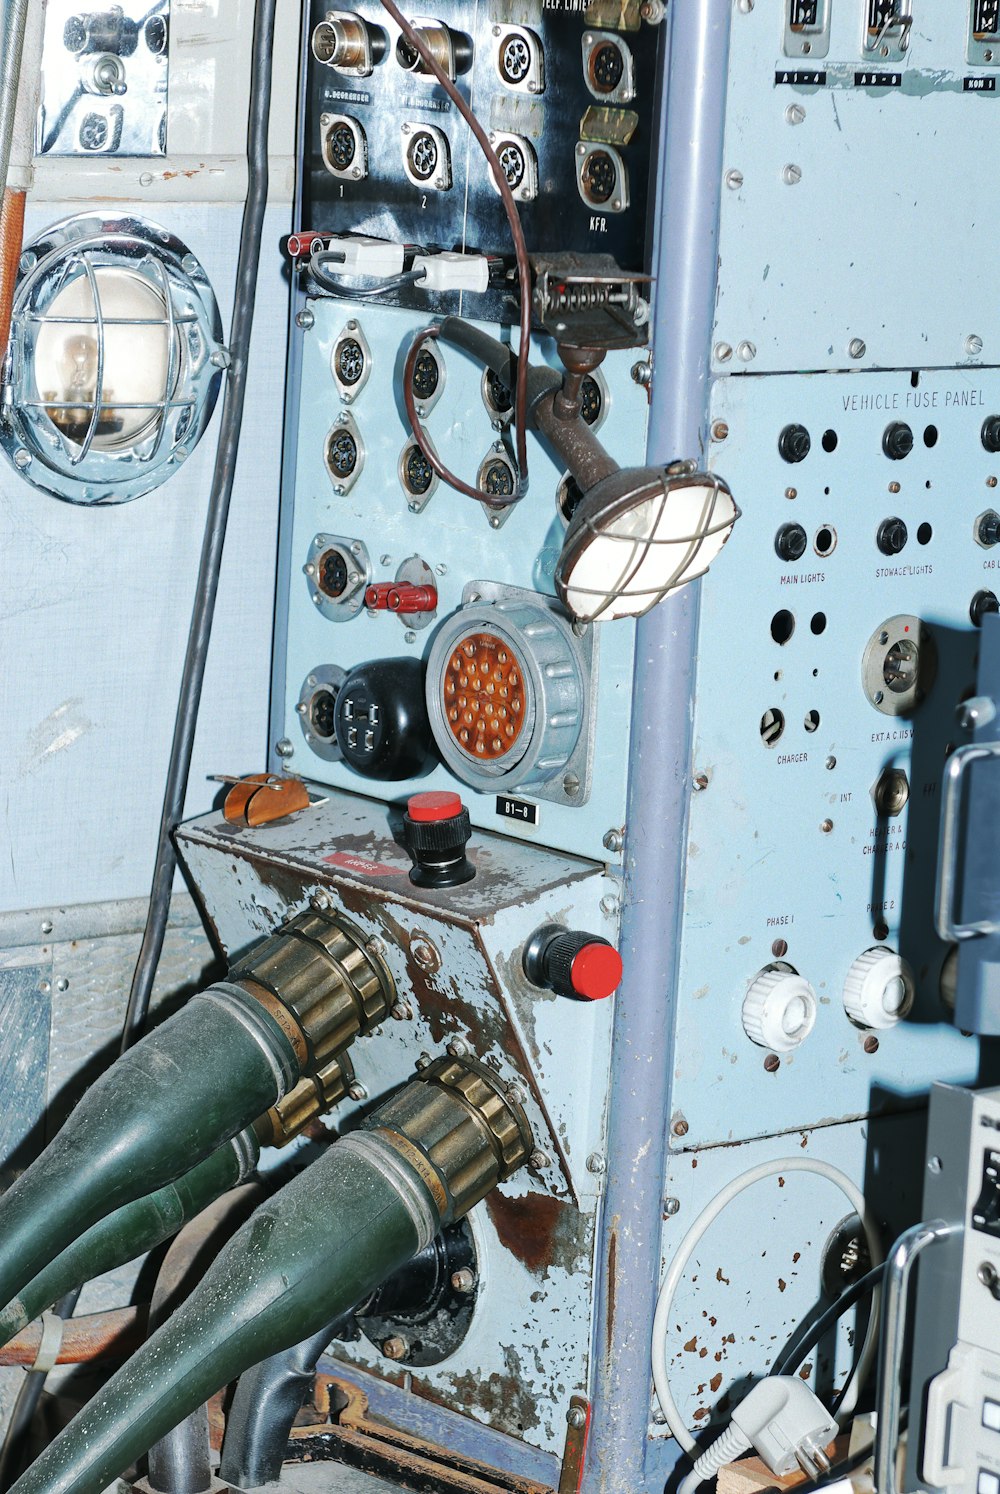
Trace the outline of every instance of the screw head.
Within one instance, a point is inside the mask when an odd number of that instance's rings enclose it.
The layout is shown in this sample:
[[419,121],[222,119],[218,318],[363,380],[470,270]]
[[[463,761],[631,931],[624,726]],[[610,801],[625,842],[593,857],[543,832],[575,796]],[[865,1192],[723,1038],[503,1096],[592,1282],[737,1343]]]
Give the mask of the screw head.
[[586,1413],[582,1407],[576,1406],[571,1406],[567,1412],[566,1417],[567,1424],[572,1428],[578,1430],[583,1428],[586,1424]]
[[677,1214],[680,1209],[680,1200],[673,1196],[665,1198],[663,1208],[664,1214],[671,1217]]
[[983,340],[979,335],[971,334],[965,338],[965,350],[968,356],[977,356],[983,352]]
[[743,341],[738,345],[737,354],[741,361],[748,362],[753,360],[756,356],[757,350],[754,343],[747,341]]
[[719,342],[715,344],[714,353],[716,360],[721,363],[727,362],[731,359],[733,352],[732,346],[725,342]]
[[51,934],[53,930],[53,925],[52,921],[48,919],[44,919],[41,924],[41,932],[45,935]]
[[531,1154],[529,1159],[530,1167],[535,1171],[541,1171],[550,1165],[550,1159],[548,1155],[540,1149],[535,1149]]
[[689,1123],[682,1116],[677,1118],[672,1122],[671,1129],[673,1135],[677,1137],[683,1137],[687,1135],[689,1131]]
[[604,1173],[606,1169],[606,1160],[602,1153],[597,1152],[593,1152],[586,1158],[586,1166],[588,1171],[595,1175],[600,1175]]
[[795,103],[789,105],[785,111],[785,121],[791,125],[799,125],[805,120],[806,114],[805,108],[801,104]]
[[468,1294],[475,1289],[477,1279],[475,1274],[469,1267],[463,1267],[456,1270],[450,1278],[452,1289],[459,1294]]
[[359,1102],[368,1098],[368,1089],[361,1083],[356,1081],[349,1086],[348,1093],[350,1099]]
[[412,1016],[412,1009],[408,1003],[398,1001],[392,1006],[390,1015],[394,1021],[402,1021],[409,1020]]
[[605,849],[614,853],[618,853],[622,850],[624,841],[622,832],[618,829],[612,828],[605,833],[602,842]]
[[852,338],[848,347],[849,356],[854,360],[858,360],[864,357],[866,353],[866,343],[860,338]]
[[742,172],[736,169],[731,169],[726,172],[725,179],[726,186],[731,190],[738,190],[744,185],[744,177]]
[[315,325],[315,316],[309,308],[304,308],[297,313],[295,320],[298,327],[302,330],[309,330]]
[[458,1037],[452,1040],[446,1045],[446,1050],[450,1056],[458,1058],[466,1057],[471,1054],[471,1049],[469,1043],[463,1038]]
[[405,1358],[408,1352],[408,1346],[405,1340],[397,1335],[386,1339],[382,1345],[382,1353],[391,1360],[399,1361]]
[[789,163],[783,168],[782,175],[783,182],[788,185],[794,185],[799,183],[802,178],[802,171],[801,167],[793,163]]
[[294,755],[294,745],[288,737],[283,737],[275,743],[275,751],[278,756],[285,759],[289,758]]
[[56,990],[61,993],[65,992],[69,987],[69,980],[61,976],[55,983]]

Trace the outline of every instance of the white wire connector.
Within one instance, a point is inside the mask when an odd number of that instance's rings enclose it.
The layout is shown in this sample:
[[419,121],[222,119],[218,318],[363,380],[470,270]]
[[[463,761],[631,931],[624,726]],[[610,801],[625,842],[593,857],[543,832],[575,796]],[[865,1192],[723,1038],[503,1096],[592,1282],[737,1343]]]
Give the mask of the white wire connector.
[[771,1376],[758,1382],[734,1410],[729,1428],[699,1456],[692,1471],[681,1484],[681,1494],[689,1494],[752,1446],[774,1474],[780,1476],[799,1468],[813,1481],[831,1470],[826,1448],[836,1438],[839,1429],[837,1423],[806,1383],[796,1376]]
[[420,288],[440,292],[453,291],[469,291],[481,294],[488,289],[490,268],[487,256],[452,252],[442,252],[431,255],[417,255],[413,261],[413,270],[421,275],[418,281]]
[[380,278],[393,277],[403,272],[405,250],[402,244],[364,236],[330,237],[326,244],[320,243],[313,250],[314,254],[327,254],[336,257],[336,273],[349,276],[365,275]]

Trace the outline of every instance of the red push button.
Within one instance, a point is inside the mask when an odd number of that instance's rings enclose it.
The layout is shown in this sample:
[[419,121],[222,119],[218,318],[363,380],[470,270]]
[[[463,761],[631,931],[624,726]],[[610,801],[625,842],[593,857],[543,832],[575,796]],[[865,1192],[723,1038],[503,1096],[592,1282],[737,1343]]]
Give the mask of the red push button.
[[409,797],[408,806],[408,814],[411,820],[420,823],[430,823],[450,819],[461,815],[464,806],[459,794],[448,791],[429,791]]
[[620,984],[623,972],[621,955],[609,944],[596,942],[585,945],[576,955],[571,964],[571,981],[575,994],[589,1000],[600,1000],[611,996]]

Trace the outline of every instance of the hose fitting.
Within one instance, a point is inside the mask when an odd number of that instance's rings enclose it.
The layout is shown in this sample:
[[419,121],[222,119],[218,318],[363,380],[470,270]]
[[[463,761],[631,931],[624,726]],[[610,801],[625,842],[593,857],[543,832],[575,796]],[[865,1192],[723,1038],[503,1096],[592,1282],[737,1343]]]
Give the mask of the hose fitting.
[[292,1091],[272,1107],[254,1123],[253,1129],[260,1146],[283,1147],[299,1135],[312,1120],[331,1109],[346,1096],[355,1078],[353,1065],[345,1052],[334,1059],[324,1068],[301,1079]]
[[277,1022],[293,1047],[302,1072],[316,1073],[323,1069],[357,1037],[368,1033],[387,1017],[395,998],[395,986],[390,972],[372,942],[341,917],[308,912],[291,920],[230,971],[230,980]]

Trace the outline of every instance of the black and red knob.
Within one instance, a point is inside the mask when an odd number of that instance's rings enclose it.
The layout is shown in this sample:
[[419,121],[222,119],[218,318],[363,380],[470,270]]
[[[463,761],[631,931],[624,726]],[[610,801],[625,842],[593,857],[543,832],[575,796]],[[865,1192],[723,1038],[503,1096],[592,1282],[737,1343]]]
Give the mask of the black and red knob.
[[476,874],[474,866],[464,853],[471,834],[470,816],[457,793],[446,791],[428,791],[410,797],[404,817],[404,841],[415,862],[408,875],[415,885],[430,888],[449,888],[472,880]]
[[589,1001],[602,1000],[612,995],[622,980],[622,960],[617,950],[603,937],[582,931],[568,930],[559,925],[547,925],[537,930],[525,947],[523,961],[525,973],[534,985],[551,990],[560,995]]

